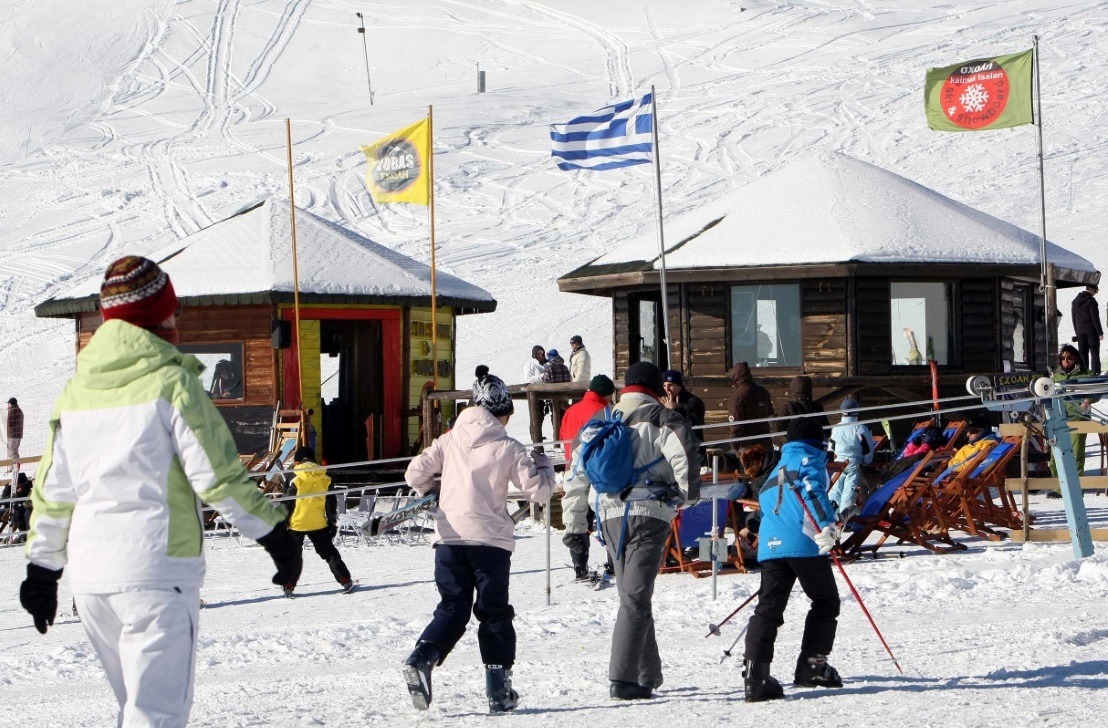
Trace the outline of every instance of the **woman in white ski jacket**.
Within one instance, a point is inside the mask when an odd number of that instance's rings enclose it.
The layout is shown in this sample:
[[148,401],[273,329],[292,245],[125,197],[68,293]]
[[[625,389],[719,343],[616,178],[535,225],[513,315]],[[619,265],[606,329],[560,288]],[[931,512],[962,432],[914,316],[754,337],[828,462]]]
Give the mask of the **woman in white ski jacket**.
[[283,524],[287,512],[264,497],[243,469],[226,425],[199,381],[200,361],[176,349],[178,303],[168,276],[149,260],[128,255],[110,265],[101,292],[101,308],[105,321],[77,358],[77,373],[66,385],[53,410],[33,498],[34,508],[26,551],[29,564],[19,597],[43,634],[57,611],[57,584],[64,569],[89,638],[100,659],[119,704],[121,726],[185,727],[192,702],[200,586],[205,575],[201,499],[218,509],[247,537],[258,539],[278,564],[277,582],[300,573],[302,554]]

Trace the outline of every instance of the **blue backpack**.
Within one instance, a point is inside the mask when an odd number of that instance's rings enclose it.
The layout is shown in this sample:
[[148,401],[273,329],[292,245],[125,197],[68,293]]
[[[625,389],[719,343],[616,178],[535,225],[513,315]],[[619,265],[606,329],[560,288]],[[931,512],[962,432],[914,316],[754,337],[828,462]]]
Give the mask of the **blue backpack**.
[[580,465],[597,493],[615,495],[637,484],[638,478],[650,468],[665,458],[660,458],[639,468],[634,467],[633,431],[622,419],[622,413],[606,407],[603,411],[604,417],[591,419],[582,428],[579,436],[582,444],[580,455]]

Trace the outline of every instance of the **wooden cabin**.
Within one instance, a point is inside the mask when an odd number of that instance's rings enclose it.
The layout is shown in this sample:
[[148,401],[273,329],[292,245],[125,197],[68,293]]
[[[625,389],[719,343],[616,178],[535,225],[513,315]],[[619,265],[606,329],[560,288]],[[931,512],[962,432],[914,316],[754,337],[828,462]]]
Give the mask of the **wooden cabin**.
[[[300,283],[300,336],[293,336],[294,296],[289,204],[266,198],[149,256],[166,270],[184,307],[179,322],[181,350],[198,356],[206,366],[201,381],[230,425],[240,452],[264,451],[276,410],[311,409],[317,453],[331,464],[405,455],[418,443],[423,400],[437,366],[439,389],[454,388],[456,316],[493,311],[497,302],[485,290],[440,271],[437,276],[437,360],[432,355],[430,267],[302,209],[297,212],[298,268]],[[37,305],[38,317],[74,318],[78,352],[102,323],[97,304],[101,276],[94,276],[64,295]]]
[[[967,375],[1047,369],[1052,360],[1039,285],[1039,237],[888,171],[838,153],[797,162],[666,224],[667,295],[673,349],[664,342],[657,238],[654,230],[559,278],[559,290],[612,298],[614,376],[621,377],[630,364],[645,360],[682,370],[691,389],[705,400],[710,421],[725,421],[730,390],[728,371],[737,362],[748,361],[756,380],[771,390],[776,404],[785,402],[789,380],[800,374],[812,376],[815,394],[831,410],[848,394],[859,394],[867,405],[931,398],[929,359],[937,360],[942,396],[962,394]],[[1100,275],[1089,260],[1049,243],[1048,257],[1058,287],[1098,282]]]

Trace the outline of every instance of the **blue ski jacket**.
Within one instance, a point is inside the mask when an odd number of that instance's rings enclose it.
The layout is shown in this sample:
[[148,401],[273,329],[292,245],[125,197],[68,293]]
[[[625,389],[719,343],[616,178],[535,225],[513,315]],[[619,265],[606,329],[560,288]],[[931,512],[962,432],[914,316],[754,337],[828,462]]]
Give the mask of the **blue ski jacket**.
[[[819,531],[812,526],[795,494],[798,490],[821,529],[836,522],[836,516],[828,498],[827,452],[821,448],[804,441],[788,441],[782,447],[780,461],[768,477],[759,496],[761,522],[759,531],[758,558],[760,562],[774,559],[814,557],[819,556],[819,548],[812,537]],[[779,485],[779,473],[782,469],[787,472],[784,485]]]

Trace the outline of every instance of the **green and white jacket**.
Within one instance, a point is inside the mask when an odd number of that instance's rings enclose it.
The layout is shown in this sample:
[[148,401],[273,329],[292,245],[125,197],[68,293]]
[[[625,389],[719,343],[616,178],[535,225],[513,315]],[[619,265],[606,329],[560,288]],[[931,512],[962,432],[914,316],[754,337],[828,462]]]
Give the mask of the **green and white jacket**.
[[240,463],[229,430],[199,381],[200,361],[147,331],[117,319],[105,322],[77,358],[77,373],[66,385],[52,412],[45,451],[32,494],[34,508],[26,553],[32,563],[53,570],[65,568],[72,591],[89,594],[201,585],[205,569],[202,546],[201,499],[214,507],[249,538],[261,538],[286,517],[286,511],[263,496]]

